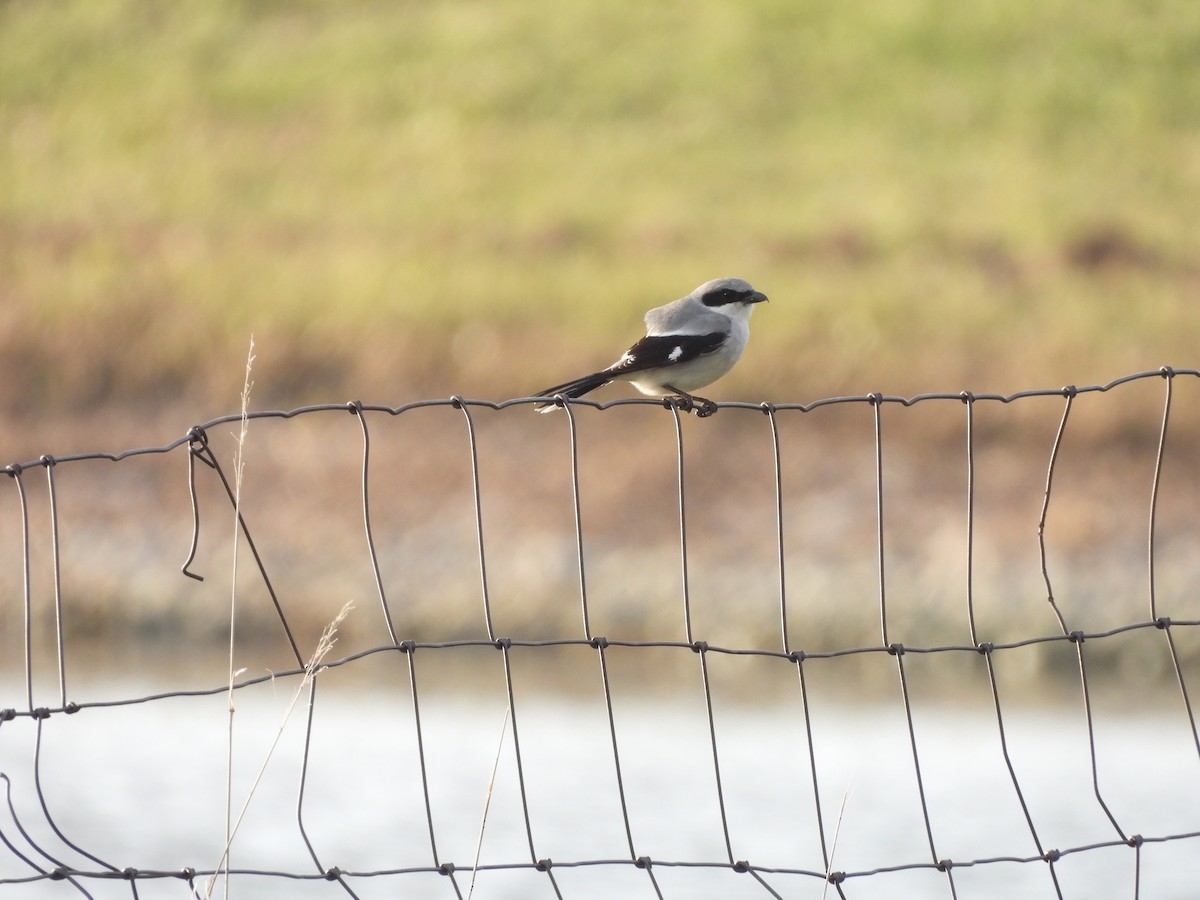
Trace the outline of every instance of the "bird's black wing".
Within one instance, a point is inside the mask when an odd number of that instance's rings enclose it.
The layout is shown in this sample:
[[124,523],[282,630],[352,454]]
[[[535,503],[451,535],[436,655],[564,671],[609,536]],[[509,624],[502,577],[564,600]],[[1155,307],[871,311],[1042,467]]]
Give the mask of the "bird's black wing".
[[[552,396],[560,394],[570,398],[578,398],[616,378],[639,372],[680,364],[718,350],[728,335],[723,330],[705,334],[663,335],[645,336],[628,349],[618,361],[605,370],[539,391],[534,396]],[[543,412],[552,407],[552,403],[537,407]]]
[[645,336],[628,349],[622,358],[604,371],[613,375],[622,375],[681,364],[718,350],[727,338],[727,332],[720,331],[704,334],[662,335]]

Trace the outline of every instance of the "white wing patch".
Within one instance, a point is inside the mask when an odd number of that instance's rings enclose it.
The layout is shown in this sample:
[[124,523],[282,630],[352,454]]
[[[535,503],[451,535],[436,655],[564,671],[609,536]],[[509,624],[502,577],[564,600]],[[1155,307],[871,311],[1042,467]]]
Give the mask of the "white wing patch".
[[683,356],[683,347],[680,345],[676,345],[671,351],[668,356],[669,362],[676,362]]

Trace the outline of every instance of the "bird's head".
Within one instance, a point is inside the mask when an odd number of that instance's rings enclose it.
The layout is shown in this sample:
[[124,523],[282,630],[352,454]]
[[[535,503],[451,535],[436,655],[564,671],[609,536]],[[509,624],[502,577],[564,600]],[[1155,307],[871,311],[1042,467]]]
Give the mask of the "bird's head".
[[768,300],[766,295],[756,290],[745,280],[738,278],[725,277],[711,280],[698,287],[689,295],[711,309],[733,316],[744,316],[748,318],[754,304]]

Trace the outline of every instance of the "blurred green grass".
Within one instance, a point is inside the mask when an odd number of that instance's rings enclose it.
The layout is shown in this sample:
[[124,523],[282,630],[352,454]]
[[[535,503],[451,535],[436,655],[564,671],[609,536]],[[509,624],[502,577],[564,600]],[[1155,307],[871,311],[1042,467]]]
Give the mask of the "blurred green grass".
[[787,0],[555,3],[550,0],[302,3],[219,0],[31,2],[0,2],[0,357],[6,361],[0,400],[6,410],[203,398],[210,414],[235,405],[249,333],[257,337],[259,402],[304,403],[351,396],[398,403],[429,395],[512,396],[606,363],[639,329],[641,312],[719,274],[741,274],[773,297],[757,316],[749,356],[713,396],[800,402],[843,391],[1012,390],[1099,381],[1165,363],[1194,367],[1200,322],[1200,5],[1130,0],[809,2]]

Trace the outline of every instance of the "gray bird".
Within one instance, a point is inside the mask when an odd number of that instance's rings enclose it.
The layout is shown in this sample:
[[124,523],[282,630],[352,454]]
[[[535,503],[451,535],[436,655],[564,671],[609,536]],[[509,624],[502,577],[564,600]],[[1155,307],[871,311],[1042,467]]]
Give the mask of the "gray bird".
[[[719,278],[704,283],[685,296],[663,306],[652,309],[645,315],[646,335],[636,342],[614,363],[606,369],[537,392],[534,396],[577,398],[614,380],[626,380],[644,394],[657,397],[676,396],[701,416],[711,415],[717,408],[713,401],[693,396],[691,392],[710,384],[726,374],[740,358],[749,338],[749,319],[755,304],[769,299],[744,280],[737,278]],[[537,406],[543,414],[557,408],[554,402]]]

